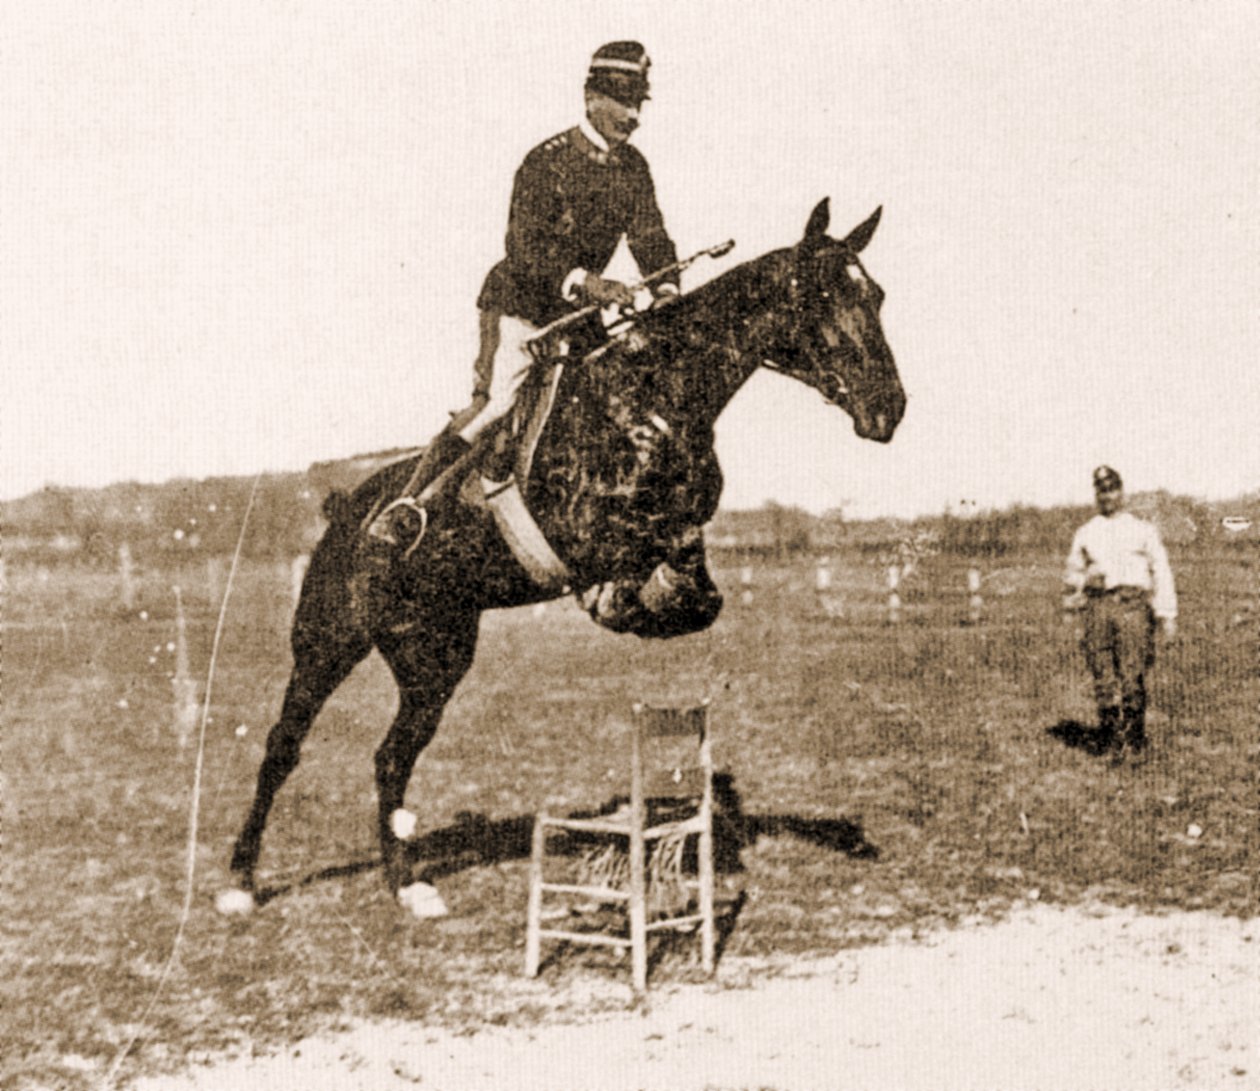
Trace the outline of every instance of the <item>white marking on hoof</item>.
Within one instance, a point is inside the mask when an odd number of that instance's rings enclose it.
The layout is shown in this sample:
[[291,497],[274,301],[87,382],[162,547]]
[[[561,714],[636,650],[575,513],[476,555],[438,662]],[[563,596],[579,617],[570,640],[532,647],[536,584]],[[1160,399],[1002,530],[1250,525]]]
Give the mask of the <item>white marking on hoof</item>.
[[417,882],[400,889],[397,895],[399,903],[416,917],[422,919],[448,916],[448,909],[438,890],[429,884]]
[[418,822],[416,815],[405,808],[398,808],[393,811],[390,817],[389,823],[394,836],[401,840],[408,840],[414,835]]
[[254,897],[249,891],[237,888],[220,891],[215,900],[215,909],[221,914],[227,916],[242,916],[249,915],[255,907]]

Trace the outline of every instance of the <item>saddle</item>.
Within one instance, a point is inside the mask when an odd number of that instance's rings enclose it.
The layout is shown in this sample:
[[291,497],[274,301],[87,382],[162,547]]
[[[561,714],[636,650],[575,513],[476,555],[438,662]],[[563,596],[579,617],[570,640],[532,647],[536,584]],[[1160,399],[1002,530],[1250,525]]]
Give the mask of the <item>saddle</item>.
[[[522,490],[529,477],[538,443],[555,405],[568,356],[544,354],[521,386],[514,405],[493,438],[491,447],[478,461],[478,473],[468,475],[463,490],[464,501],[489,508],[508,547],[535,582],[545,590],[568,592],[571,573],[547,542],[524,502]],[[632,320],[610,329],[611,338],[575,361],[581,367],[601,357],[614,343],[626,341],[635,332]],[[633,429],[627,427],[627,436],[638,448],[641,441]],[[657,426],[668,435],[668,426],[658,420]]]

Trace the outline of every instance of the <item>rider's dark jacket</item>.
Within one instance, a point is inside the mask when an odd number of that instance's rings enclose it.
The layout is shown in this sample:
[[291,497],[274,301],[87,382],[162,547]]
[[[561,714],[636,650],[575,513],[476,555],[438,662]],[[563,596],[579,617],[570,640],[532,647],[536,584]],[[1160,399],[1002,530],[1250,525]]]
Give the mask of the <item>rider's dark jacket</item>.
[[[487,275],[477,302],[480,309],[516,316],[540,327],[572,309],[574,303],[564,297],[565,282],[576,268],[602,274],[623,235],[638,266],[645,275],[677,261],[677,251],[663,224],[646,158],[627,143],[603,152],[577,126],[540,144],[529,152],[516,174],[509,216],[505,256]],[[677,283],[677,276],[666,276],[656,283]]]

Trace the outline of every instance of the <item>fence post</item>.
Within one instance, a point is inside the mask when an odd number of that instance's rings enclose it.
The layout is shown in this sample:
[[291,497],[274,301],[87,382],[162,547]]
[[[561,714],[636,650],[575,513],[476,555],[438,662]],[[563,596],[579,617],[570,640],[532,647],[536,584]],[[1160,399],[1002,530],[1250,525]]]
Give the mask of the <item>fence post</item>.
[[135,569],[132,555],[128,542],[122,542],[118,549],[118,558],[121,600],[123,609],[130,611],[134,608],[136,587],[135,582]]
[[750,565],[746,565],[741,568],[740,578],[741,586],[741,604],[744,606],[750,606],[753,601],[753,593],[752,589],[753,577],[753,570]]
[[175,669],[172,684],[174,700],[174,727],[179,748],[184,750],[197,723],[198,714],[197,693],[197,681],[190,676],[187,644],[186,625],[181,588],[175,585],[174,590],[176,602],[176,632]]
[[893,564],[888,567],[887,580],[889,589],[887,611],[887,619],[890,624],[898,624],[901,619],[901,608],[902,604],[899,589],[902,573],[901,565]]
[[818,560],[815,573],[815,589],[820,595],[829,592],[832,582],[832,575],[829,557],[823,557]]
[[815,588],[817,600],[823,612],[829,617],[838,618],[843,616],[843,603],[839,595],[832,592],[832,571],[829,557],[824,556],[818,560],[815,571]]
[[981,574],[977,567],[973,566],[968,569],[967,578],[968,600],[968,622],[973,625],[978,625],[982,619],[983,601],[981,593]]

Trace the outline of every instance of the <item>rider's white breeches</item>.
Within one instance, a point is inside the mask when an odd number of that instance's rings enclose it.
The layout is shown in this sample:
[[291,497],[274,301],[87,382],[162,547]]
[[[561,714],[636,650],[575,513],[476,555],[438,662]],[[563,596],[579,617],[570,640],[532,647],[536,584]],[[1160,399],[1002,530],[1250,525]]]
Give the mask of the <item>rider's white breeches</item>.
[[525,343],[537,332],[537,328],[522,319],[500,314],[498,321],[498,343],[494,353],[486,402],[474,416],[459,429],[459,435],[471,444],[486,427],[504,415],[511,409],[520,386],[530,369],[533,360]]

